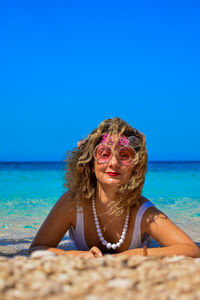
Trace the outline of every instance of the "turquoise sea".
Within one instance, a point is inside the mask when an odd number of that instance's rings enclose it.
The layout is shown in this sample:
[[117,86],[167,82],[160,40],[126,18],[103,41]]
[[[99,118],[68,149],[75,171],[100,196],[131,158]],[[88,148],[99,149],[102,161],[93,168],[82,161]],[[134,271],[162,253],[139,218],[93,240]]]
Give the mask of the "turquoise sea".
[[[41,223],[59,197],[65,192],[64,185],[64,165],[60,162],[32,162],[28,163],[0,163],[0,246],[6,246],[10,241],[28,237],[30,241],[36,233]],[[143,195],[153,202],[158,208],[164,212],[196,242],[200,242],[200,162],[148,162],[148,169],[145,184],[143,190]]]

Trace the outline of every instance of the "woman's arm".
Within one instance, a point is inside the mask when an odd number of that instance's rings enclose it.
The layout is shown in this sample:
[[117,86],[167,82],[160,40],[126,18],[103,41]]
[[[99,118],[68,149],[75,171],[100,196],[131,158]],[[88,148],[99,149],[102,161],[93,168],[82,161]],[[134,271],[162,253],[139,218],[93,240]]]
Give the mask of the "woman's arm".
[[83,255],[91,257],[95,257],[102,256],[101,252],[97,247],[93,247],[88,251],[81,251],[71,250],[67,251],[57,248],[57,246],[69,228],[71,224],[75,223],[76,215],[76,203],[71,200],[68,192],[67,192],[61,196],[61,197],[54,206],[45,220],[41,226],[34,239],[29,249],[29,255],[35,251],[40,250],[46,250],[54,252],[56,254],[77,256],[78,255]]
[[[146,232],[154,239],[164,247],[156,248],[148,248],[147,255],[152,256],[165,256],[182,255],[194,257],[200,257],[200,250],[191,239],[164,214],[155,207],[150,207],[145,213],[142,220],[141,229],[142,232]],[[139,248],[137,249],[133,249],[122,252],[128,255],[143,255],[143,249]],[[118,255],[122,254],[122,253],[119,253]]]

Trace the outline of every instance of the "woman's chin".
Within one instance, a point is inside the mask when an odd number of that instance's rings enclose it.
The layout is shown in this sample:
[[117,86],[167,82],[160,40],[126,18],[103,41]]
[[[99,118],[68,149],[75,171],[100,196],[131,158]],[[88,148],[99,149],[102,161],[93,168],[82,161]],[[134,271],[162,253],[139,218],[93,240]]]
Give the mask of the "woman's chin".
[[112,177],[107,175],[100,178],[97,178],[97,180],[101,185],[105,185],[109,187],[118,188],[125,183],[125,181],[124,177],[122,181],[122,178],[119,176],[117,176],[113,177],[115,176]]
[[118,187],[122,184],[120,179],[118,178],[109,178],[105,180],[104,183],[105,184],[109,186]]

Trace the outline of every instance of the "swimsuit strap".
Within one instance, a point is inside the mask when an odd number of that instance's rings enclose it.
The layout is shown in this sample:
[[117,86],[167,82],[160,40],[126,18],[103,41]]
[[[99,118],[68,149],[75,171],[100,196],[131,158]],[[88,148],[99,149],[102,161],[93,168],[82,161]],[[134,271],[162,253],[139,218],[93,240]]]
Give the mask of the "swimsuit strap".
[[77,248],[81,250],[89,250],[88,246],[85,240],[84,227],[84,221],[83,210],[82,206],[78,206],[77,204],[76,224],[75,233],[75,237],[74,241]]
[[128,249],[132,249],[140,247],[142,243],[141,240],[141,224],[142,218],[144,214],[148,208],[154,206],[153,202],[147,201],[142,204],[137,213],[135,221],[134,228],[130,245]]

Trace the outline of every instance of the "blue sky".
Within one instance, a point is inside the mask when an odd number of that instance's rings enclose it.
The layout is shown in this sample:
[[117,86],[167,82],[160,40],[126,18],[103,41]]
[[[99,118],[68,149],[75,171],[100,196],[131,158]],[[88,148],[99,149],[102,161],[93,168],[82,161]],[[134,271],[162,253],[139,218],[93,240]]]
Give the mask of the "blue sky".
[[0,0],[0,7],[0,161],[59,161],[63,159],[66,151],[76,146],[76,142],[84,137],[102,121],[106,118],[117,116],[122,118],[141,131],[146,134],[149,160],[200,160],[200,124],[199,120],[200,104],[200,5],[198,1],[62,1],[18,1]]

